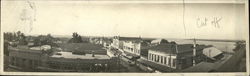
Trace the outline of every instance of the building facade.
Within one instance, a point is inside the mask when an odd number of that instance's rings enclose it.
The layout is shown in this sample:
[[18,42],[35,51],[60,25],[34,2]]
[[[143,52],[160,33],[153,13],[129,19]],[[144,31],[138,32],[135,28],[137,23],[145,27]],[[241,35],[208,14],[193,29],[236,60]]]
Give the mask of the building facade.
[[124,51],[138,55],[140,55],[141,51],[141,43],[138,41],[124,41],[123,44],[123,49]]
[[[30,47],[26,46],[18,46],[16,47],[10,47],[9,60],[9,67],[12,68],[24,71],[50,71],[73,72],[107,72],[112,71],[113,66],[116,66],[116,60],[118,59],[113,59],[113,58],[106,55],[106,51],[102,53],[102,51],[100,54],[100,49],[99,51],[98,49],[96,53],[92,52],[92,54],[86,52],[86,54],[82,55],[76,55],[72,52],[71,51],[65,52],[56,51],[52,49],[53,51],[53,53],[49,54],[44,50],[30,49]],[[91,50],[94,51],[96,51],[95,50]]]
[[[193,56],[193,48],[194,50],[193,45],[191,44],[179,44],[181,45],[175,44],[162,44],[158,45],[149,49],[148,56],[148,61],[150,61],[160,65],[163,65],[169,67],[173,69],[185,69],[183,68],[191,67],[193,64],[193,60],[197,57],[201,55],[202,55],[202,49],[205,47],[201,46],[197,46],[197,48],[194,48],[198,51],[196,51],[197,55],[195,56]],[[196,64],[199,63],[198,61]]]
[[141,42],[142,44],[142,39],[139,37],[123,37],[115,36],[113,39],[112,47],[114,47],[114,48],[122,50],[124,52],[134,54],[140,56],[142,47]]
[[[41,59],[43,55],[44,55],[42,51],[36,50],[27,50],[26,47],[22,47],[22,49],[19,48],[19,49],[14,48],[10,47],[8,48],[10,48],[9,51],[10,51],[9,54],[9,67],[21,70],[32,71],[37,71],[37,69],[36,68],[41,65]],[[16,46],[19,47],[21,46]]]

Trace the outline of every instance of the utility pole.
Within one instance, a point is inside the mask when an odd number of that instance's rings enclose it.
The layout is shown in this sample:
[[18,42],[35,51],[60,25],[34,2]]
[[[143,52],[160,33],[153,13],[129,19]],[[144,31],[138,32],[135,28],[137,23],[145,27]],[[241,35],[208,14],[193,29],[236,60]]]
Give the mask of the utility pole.
[[196,56],[196,41],[194,37],[193,43],[194,41],[193,46],[193,66],[197,65],[196,64],[196,60],[195,62]]
[[169,64],[170,62],[170,69],[171,67],[170,72],[172,72],[172,58],[171,57],[173,52],[174,54],[174,44],[171,44],[171,48],[170,57]]

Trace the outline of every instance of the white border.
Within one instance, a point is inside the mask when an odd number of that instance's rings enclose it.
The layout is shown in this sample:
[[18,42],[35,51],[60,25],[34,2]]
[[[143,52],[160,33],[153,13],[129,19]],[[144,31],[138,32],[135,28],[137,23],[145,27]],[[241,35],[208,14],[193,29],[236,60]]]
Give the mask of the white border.
[[[248,0],[185,0],[185,3],[226,3],[241,4],[245,4],[246,19],[248,23],[247,24],[247,30],[248,30],[246,38],[246,51],[247,55],[246,56],[247,72],[235,72],[231,73],[227,72],[213,73],[74,73],[68,72],[61,73],[63,72],[4,72],[3,69],[3,41],[3,34],[2,30],[0,35],[1,37],[0,45],[1,43],[0,50],[1,48],[0,57],[0,65],[2,65],[0,68],[0,75],[118,75],[122,76],[133,75],[141,75],[150,76],[155,75],[159,76],[163,75],[178,76],[183,76],[187,75],[194,76],[198,75],[199,76],[209,76],[213,75],[220,76],[245,76],[250,75],[249,67],[250,62],[249,61],[249,24],[249,7]],[[54,1],[82,1],[88,3],[183,3],[183,0],[92,0],[94,1],[88,0],[51,0]],[[23,0],[4,0],[0,2],[9,1],[25,1]],[[33,1],[42,1],[40,0],[30,0]],[[42,0],[45,1],[52,1],[50,0]],[[3,29],[5,28],[0,28]]]

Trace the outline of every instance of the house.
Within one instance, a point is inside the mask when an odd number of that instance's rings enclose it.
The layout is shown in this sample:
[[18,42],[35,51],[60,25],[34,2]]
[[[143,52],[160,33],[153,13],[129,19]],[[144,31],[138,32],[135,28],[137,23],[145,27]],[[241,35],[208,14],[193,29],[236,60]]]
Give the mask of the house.
[[[173,69],[183,69],[189,67],[193,65],[193,60],[196,60],[196,56],[197,57],[201,55],[202,55],[202,49],[206,46],[202,45],[196,45],[196,47],[195,49],[193,44],[160,44],[158,45],[153,47],[149,49],[148,54],[148,61],[150,61],[160,65],[163,65],[169,67]],[[196,55],[194,56],[193,52],[194,50],[196,51]],[[199,63],[200,62],[196,62],[195,64]]]

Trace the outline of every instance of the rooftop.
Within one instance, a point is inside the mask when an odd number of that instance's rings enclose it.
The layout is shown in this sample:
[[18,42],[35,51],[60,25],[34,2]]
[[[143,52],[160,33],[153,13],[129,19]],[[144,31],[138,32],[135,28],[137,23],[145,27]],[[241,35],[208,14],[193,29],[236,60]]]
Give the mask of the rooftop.
[[64,50],[62,51],[83,51],[87,54],[91,54],[93,50],[95,53],[96,54],[106,54],[106,50],[104,49],[103,48],[101,45],[99,45],[88,43],[65,43],[61,44],[57,44]]
[[73,54],[71,53],[73,52],[56,52],[58,53],[53,55],[50,57],[61,58],[74,59],[111,59],[106,55],[96,55],[96,53],[94,57],[92,57],[92,54],[79,55]]
[[16,47],[9,47],[10,50],[17,51],[25,52],[36,53],[42,53],[42,51],[40,50],[31,49],[27,46],[23,45],[19,45]]
[[[189,52],[193,51],[193,44],[159,44],[161,45],[154,46],[151,48],[149,49],[151,50],[163,52],[167,53],[171,53],[176,54],[178,50],[178,53],[182,53]],[[197,51],[200,51],[207,46],[204,45],[197,45],[196,47]]]
[[217,56],[223,53],[222,51],[214,47],[211,47],[203,49],[203,54],[210,58],[212,58],[212,59]]

